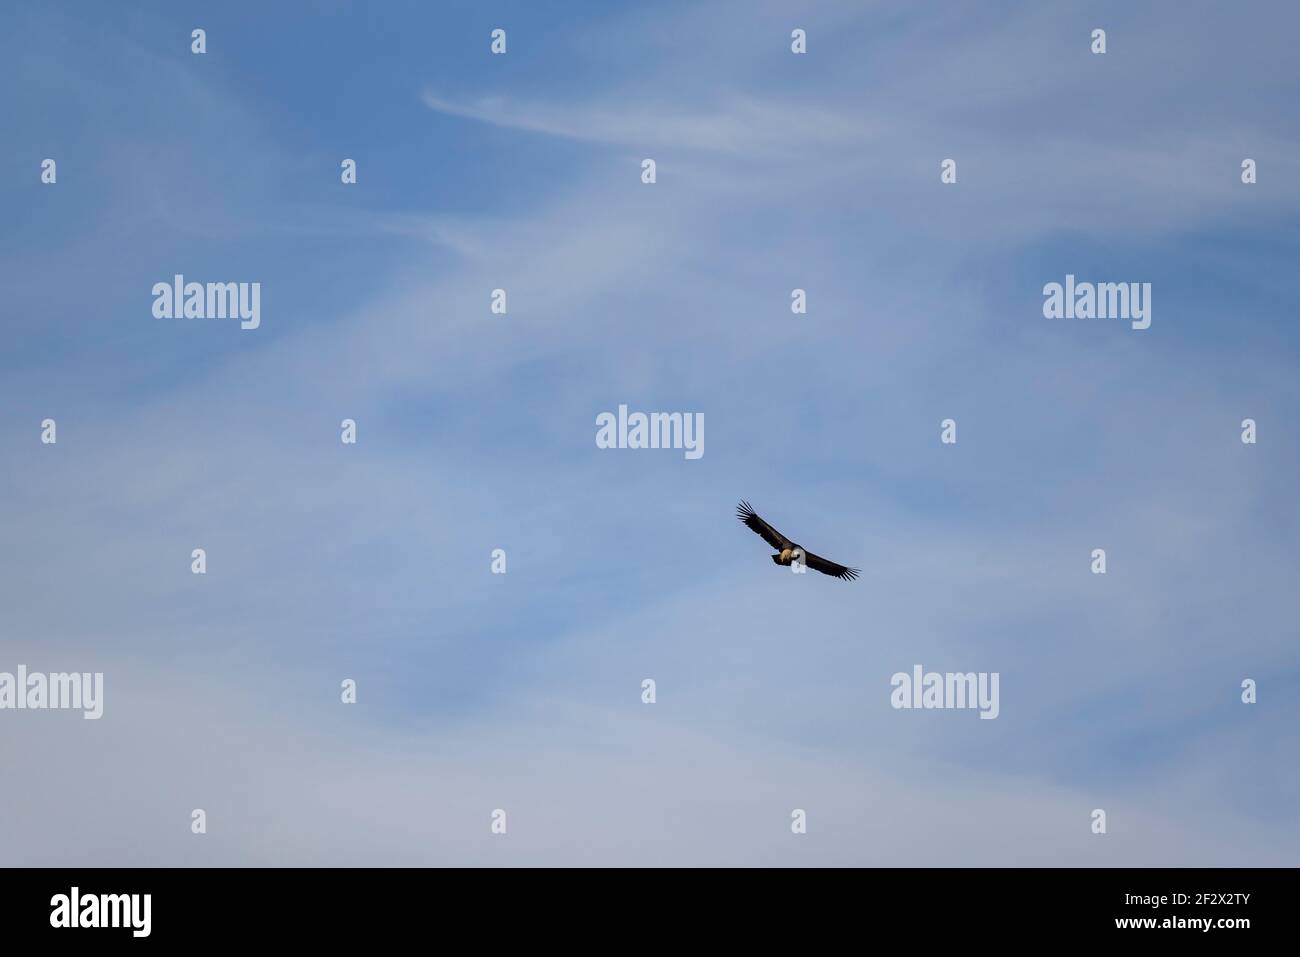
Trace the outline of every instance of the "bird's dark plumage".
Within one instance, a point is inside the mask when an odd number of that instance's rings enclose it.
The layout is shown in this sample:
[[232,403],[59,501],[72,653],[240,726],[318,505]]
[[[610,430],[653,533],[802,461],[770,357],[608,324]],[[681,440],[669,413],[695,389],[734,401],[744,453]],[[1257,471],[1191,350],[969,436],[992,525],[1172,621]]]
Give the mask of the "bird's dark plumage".
[[778,549],[790,549],[794,547],[794,543],[782,535],[770,525],[759,517],[747,501],[742,501],[737,509],[738,517],[745,525],[758,534],[771,546]]
[[737,517],[749,528],[781,553],[771,557],[776,564],[787,565],[797,560],[793,554],[796,550],[802,553],[805,566],[824,574],[846,580],[855,580],[861,571],[825,559],[810,552],[790,540],[761,518],[747,501],[742,501],[737,508]]

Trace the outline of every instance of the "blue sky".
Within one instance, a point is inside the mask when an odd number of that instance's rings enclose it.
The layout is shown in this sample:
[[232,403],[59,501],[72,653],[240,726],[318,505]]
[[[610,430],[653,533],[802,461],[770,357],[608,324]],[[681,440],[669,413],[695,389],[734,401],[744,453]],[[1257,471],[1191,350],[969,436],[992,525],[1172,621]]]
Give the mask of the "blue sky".
[[[1298,86],[1290,44],[1300,19],[1291,4],[570,4],[317,4],[311,16],[257,4],[154,4],[122,10],[84,3],[5,9],[0,52],[14,78],[3,95],[0,401],[0,667],[105,672],[105,716],[0,713],[0,753],[26,784],[0,794],[0,859],[12,864],[1292,864],[1300,861],[1296,735],[1297,416]],[[890,676],[913,666],[1001,673],[1000,717],[890,709]],[[261,281],[262,327],[153,319],[151,286],[179,272],[199,281]],[[1043,319],[1042,286],[1065,277],[1153,284],[1153,325]],[[618,407],[705,414],[705,455],[595,448],[595,416]],[[732,516],[740,497],[794,538],[865,571],[858,583],[788,575]],[[490,811],[509,811],[509,836],[489,835]],[[209,835],[189,834],[193,807],[208,810]],[[939,421],[957,419],[958,445],[939,444]],[[189,574],[192,548],[208,550],[208,575]],[[508,289],[509,315],[487,311],[495,287]],[[358,680],[358,704],[338,703],[342,678]],[[809,811],[808,835],[789,834],[794,807]],[[494,27],[509,31],[505,57],[487,51]],[[358,445],[340,445],[338,423],[357,420]],[[792,28],[808,30],[808,55],[790,54]],[[1259,444],[1239,442],[1242,418],[1258,420]],[[357,159],[358,184],[338,182],[343,157]],[[39,443],[43,418],[58,420],[58,445]],[[508,574],[489,574],[491,549],[507,550]],[[1088,832],[1095,807],[1108,810],[1109,834]],[[794,287],[808,290],[808,316],[788,309]],[[58,184],[39,183],[43,158],[58,160]],[[1245,677],[1259,682],[1259,704],[1239,703]],[[958,184],[938,182],[945,157],[958,160]],[[1240,183],[1242,158],[1258,161],[1259,183]],[[1108,550],[1107,576],[1088,572],[1096,547]],[[642,678],[657,680],[659,702],[640,704]],[[1108,30],[1104,57],[1087,48],[1094,27]],[[658,183],[640,183],[642,158],[657,159]],[[189,53],[193,28],[207,30],[207,54]]]

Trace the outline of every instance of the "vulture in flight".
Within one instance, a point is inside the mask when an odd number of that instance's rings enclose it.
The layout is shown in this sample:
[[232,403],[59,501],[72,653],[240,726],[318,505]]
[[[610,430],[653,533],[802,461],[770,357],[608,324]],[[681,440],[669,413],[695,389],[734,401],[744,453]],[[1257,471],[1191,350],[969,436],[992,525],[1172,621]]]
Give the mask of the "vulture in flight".
[[746,501],[742,501],[737,508],[738,518],[749,528],[760,536],[779,553],[771,556],[775,564],[788,566],[798,561],[801,554],[806,566],[824,574],[847,580],[854,580],[860,573],[859,569],[848,567],[828,560],[814,554],[788,539],[760,517]]

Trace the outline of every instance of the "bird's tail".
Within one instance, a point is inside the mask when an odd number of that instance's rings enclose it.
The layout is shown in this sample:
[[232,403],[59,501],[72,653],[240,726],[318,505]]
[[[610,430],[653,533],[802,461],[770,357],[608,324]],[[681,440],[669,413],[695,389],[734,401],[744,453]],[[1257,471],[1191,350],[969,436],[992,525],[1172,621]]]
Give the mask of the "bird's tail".
[[775,564],[782,565],[780,554],[772,554],[771,558]]

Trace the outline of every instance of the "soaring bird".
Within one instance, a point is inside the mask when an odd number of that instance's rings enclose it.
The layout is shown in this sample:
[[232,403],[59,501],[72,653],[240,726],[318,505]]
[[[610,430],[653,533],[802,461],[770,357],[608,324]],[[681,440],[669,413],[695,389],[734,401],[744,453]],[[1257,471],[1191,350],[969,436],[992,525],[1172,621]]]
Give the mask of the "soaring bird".
[[860,573],[859,569],[848,567],[817,556],[787,538],[760,517],[746,501],[742,501],[737,508],[737,517],[749,528],[762,537],[765,541],[780,553],[771,556],[775,564],[787,566],[799,561],[801,555],[806,566],[827,575],[847,580],[854,580]]

